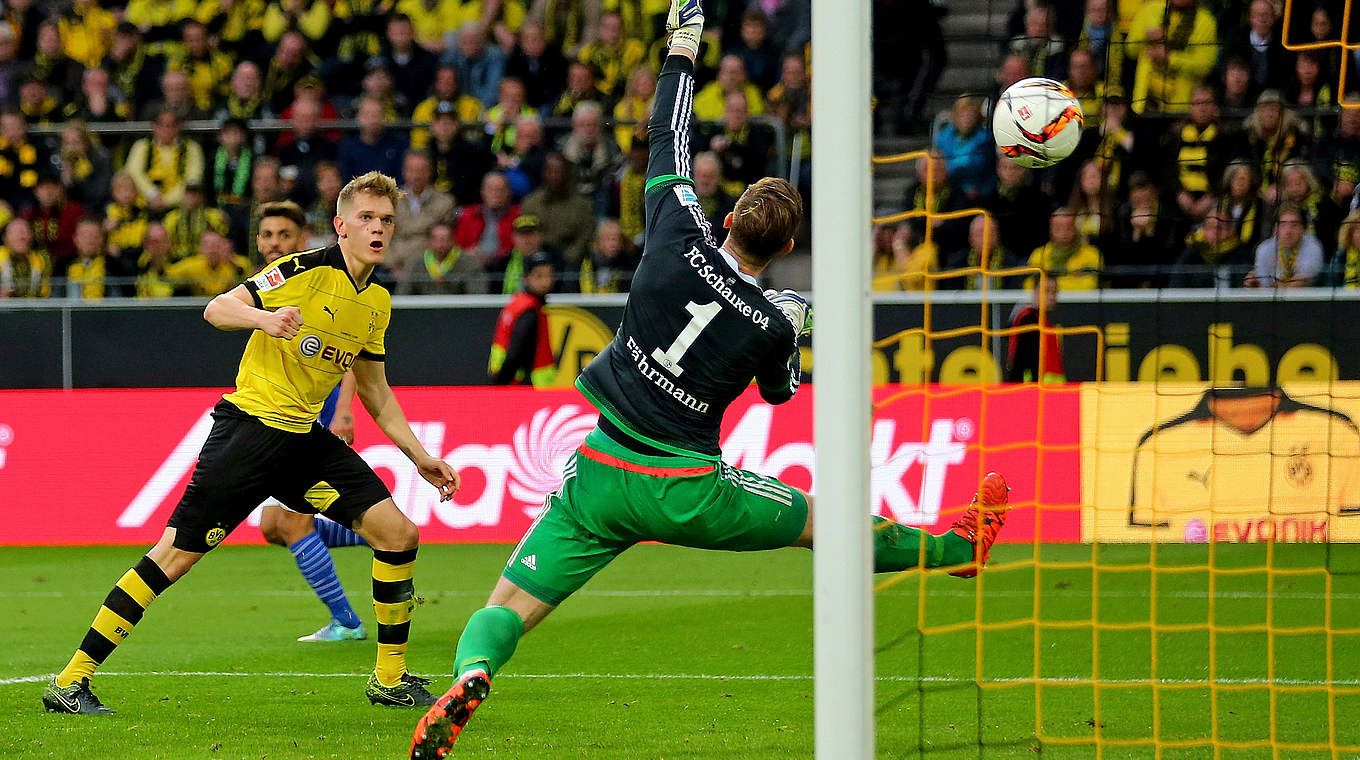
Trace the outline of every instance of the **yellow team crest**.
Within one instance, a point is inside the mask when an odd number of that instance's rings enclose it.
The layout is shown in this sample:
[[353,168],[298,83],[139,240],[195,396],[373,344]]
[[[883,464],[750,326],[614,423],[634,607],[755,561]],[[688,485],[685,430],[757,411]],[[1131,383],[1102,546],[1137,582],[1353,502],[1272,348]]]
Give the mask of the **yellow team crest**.
[[218,526],[208,531],[205,537],[205,543],[210,547],[214,547],[226,538],[226,531]]

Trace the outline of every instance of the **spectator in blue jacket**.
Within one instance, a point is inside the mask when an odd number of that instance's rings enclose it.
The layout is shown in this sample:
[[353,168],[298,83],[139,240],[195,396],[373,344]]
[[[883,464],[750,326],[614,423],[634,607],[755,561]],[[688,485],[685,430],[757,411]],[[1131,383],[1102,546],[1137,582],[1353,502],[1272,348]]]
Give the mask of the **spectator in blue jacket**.
[[338,157],[342,183],[370,171],[379,171],[391,177],[401,176],[403,158],[407,148],[407,139],[384,128],[384,110],[382,102],[372,97],[364,97],[360,101],[356,119],[359,129],[358,134],[345,137],[339,146]]
[[995,152],[989,132],[983,124],[981,97],[965,95],[957,99],[953,107],[951,121],[938,131],[935,138],[935,148],[944,157],[949,177],[968,200],[975,200],[990,193],[996,186],[995,165]]
[[504,52],[496,44],[487,44],[486,28],[479,22],[472,21],[466,23],[456,31],[446,34],[447,52],[441,60],[442,64],[451,64],[456,67],[458,81],[466,92],[479,100],[485,109],[497,104],[499,84],[505,69],[506,60]]

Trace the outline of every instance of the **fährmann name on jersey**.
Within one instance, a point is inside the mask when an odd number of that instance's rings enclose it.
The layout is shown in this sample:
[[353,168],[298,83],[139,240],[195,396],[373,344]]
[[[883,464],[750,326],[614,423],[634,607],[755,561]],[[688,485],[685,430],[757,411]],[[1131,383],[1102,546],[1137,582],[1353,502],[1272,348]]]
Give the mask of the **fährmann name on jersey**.
[[661,369],[652,366],[642,349],[630,335],[627,344],[630,354],[640,374],[673,398],[692,410],[702,413],[707,413],[710,407],[709,403],[700,401],[661,372]]
[[764,330],[768,330],[769,316],[748,304],[732,290],[720,269],[709,263],[705,254],[696,246],[692,246],[685,256],[689,264],[704,281],[721,297],[740,313]]

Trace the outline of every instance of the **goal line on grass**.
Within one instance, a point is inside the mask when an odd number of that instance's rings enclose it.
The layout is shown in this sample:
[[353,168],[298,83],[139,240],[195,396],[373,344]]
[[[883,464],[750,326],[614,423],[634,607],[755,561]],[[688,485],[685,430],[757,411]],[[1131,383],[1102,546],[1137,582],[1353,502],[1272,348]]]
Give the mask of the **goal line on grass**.
[[[741,675],[652,673],[608,674],[578,672],[574,673],[503,673],[502,678],[538,679],[657,680],[767,681],[792,682],[815,680],[812,675],[747,674]],[[135,677],[330,678],[365,678],[372,672],[327,673],[274,671],[252,672],[198,671],[157,671],[125,672],[100,672],[100,677]],[[1210,685],[1209,679],[1160,678],[1156,679],[1098,679],[1071,677],[1037,678],[1038,685],[1059,686],[1132,686],[1165,685],[1179,686]],[[1213,683],[1219,686],[1360,686],[1360,679],[1335,680],[1240,678],[1218,678]],[[1006,677],[977,679],[940,676],[915,677],[883,675],[874,679],[881,683],[902,682],[956,685],[981,683],[996,684],[1016,684],[1037,683],[1034,678]],[[0,685],[46,682],[52,674],[0,678]],[[433,678],[452,678],[453,674],[435,674]]]

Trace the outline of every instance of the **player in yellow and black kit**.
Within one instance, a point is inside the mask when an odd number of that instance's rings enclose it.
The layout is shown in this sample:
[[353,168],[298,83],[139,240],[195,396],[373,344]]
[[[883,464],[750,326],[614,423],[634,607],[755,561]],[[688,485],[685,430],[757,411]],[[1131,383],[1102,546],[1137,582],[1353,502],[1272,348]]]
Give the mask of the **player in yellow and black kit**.
[[254,329],[240,363],[236,391],[225,396],[213,411],[214,423],[192,477],[159,542],[113,587],[71,661],[47,686],[42,703],[52,712],[111,713],[88,688],[93,672],[126,637],[152,601],[228,535],[265,497],[273,496],[294,511],[321,513],[359,533],[374,548],[373,593],[378,629],[378,660],[365,692],[373,703],[410,706],[433,704],[434,697],[423,687],[429,682],[406,672],[405,651],[414,598],[413,569],[418,543],[418,529],[396,507],[382,481],[351,448],[316,422],[323,403],[348,368],[353,367],[359,396],[379,427],[417,466],[422,476],[449,500],[460,485],[456,471],[424,450],[414,435],[387,382],[384,367],[384,336],[390,317],[390,294],[368,278],[383,259],[392,235],[399,191],[391,178],[374,171],[353,180],[340,192],[334,223],[338,245],[283,257],[254,277],[210,302],[203,316],[219,330]]

